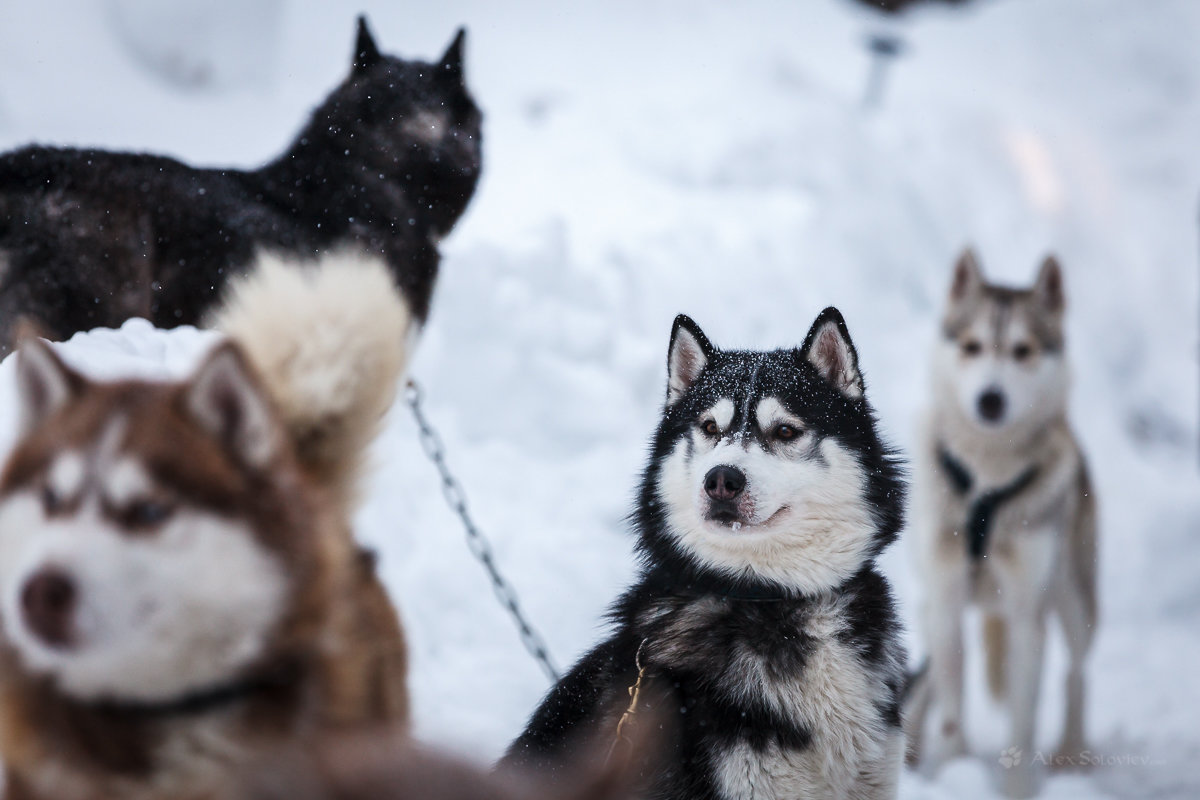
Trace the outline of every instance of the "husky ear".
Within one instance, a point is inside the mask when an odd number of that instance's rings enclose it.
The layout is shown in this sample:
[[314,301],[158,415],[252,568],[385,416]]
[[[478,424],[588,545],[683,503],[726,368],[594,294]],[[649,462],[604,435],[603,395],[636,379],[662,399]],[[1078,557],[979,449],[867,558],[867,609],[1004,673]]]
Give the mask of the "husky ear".
[[1065,295],[1061,270],[1059,263],[1053,255],[1048,255],[1044,260],[1040,268],[1033,290],[1035,298],[1042,304],[1045,310],[1056,313],[1065,310]]
[[679,400],[695,382],[715,352],[714,348],[696,323],[688,316],[681,314],[675,318],[670,339],[668,358],[668,382],[666,404],[668,408]]
[[461,82],[463,78],[463,51],[465,43],[466,33],[465,27],[460,27],[438,64],[439,72]]
[[35,338],[25,338],[17,348],[17,388],[19,400],[19,430],[22,435],[26,435],[80,394],[88,381],[71,369],[58,357],[47,343]]
[[352,74],[360,74],[380,61],[382,57],[376,45],[369,29],[365,15],[360,15],[357,20],[357,35],[352,70]]
[[821,376],[845,396],[856,400],[862,398],[864,393],[864,384],[858,364],[858,357],[841,313],[835,307],[828,307],[817,317],[810,330],[801,349],[802,357],[813,365]]
[[949,296],[952,303],[959,303],[975,295],[982,287],[984,282],[983,277],[976,254],[972,248],[967,247],[961,253],[955,265]]
[[198,423],[248,466],[260,468],[268,464],[277,454],[281,446],[282,434],[270,403],[238,346],[229,341],[217,346],[200,367],[185,390],[186,409]]

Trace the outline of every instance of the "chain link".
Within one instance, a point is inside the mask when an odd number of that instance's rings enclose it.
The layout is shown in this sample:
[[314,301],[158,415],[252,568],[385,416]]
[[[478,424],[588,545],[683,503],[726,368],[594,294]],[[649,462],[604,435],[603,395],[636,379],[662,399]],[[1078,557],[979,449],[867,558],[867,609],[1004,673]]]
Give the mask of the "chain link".
[[425,416],[422,405],[423,395],[418,384],[410,378],[405,389],[404,398],[413,415],[419,430],[419,439],[423,450],[438,471],[442,484],[442,492],[448,506],[459,518],[465,533],[469,551],[483,566],[489,575],[496,598],[509,614],[517,626],[522,643],[529,653],[538,663],[551,682],[557,682],[559,674],[552,662],[543,639],[527,620],[521,608],[517,594],[498,568],[490,542],[474,522],[468,510],[466,497],[460,483],[454,478],[446,462],[444,447],[440,437]]

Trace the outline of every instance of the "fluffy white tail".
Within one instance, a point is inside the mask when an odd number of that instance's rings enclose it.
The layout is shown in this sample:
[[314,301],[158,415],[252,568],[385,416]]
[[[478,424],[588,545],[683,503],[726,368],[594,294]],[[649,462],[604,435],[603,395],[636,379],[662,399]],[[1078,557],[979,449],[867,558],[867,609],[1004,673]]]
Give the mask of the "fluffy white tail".
[[302,464],[348,508],[356,500],[357,482],[366,449],[395,396],[396,387],[406,365],[411,316],[406,303],[394,285],[387,266],[379,256],[345,251],[326,254],[312,261],[287,260],[265,252],[247,274],[231,281],[223,304],[213,319],[213,326],[239,343],[266,383],[290,433]]

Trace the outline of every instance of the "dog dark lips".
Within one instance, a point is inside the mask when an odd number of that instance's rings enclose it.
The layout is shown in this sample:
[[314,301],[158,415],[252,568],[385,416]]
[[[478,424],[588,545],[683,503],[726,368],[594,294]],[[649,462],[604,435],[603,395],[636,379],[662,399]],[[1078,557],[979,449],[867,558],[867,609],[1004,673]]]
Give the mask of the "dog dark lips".
[[706,520],[716,522],[729,527],[732,532],[739,532],[744,528],[757,528],[771,524],[784,513],[789,510],[789,506],[782,506],[765,521],[758,523],[751,523],[743,519],[733,506],[733,504],[720,504],[713,502],[706,516]]
[[706,515],[707,520],[721,523],[727,525],[732,525],[741,521],[741,516],[737,510],[736,505],[731,502],[714,501],[710,503],[709,509]]

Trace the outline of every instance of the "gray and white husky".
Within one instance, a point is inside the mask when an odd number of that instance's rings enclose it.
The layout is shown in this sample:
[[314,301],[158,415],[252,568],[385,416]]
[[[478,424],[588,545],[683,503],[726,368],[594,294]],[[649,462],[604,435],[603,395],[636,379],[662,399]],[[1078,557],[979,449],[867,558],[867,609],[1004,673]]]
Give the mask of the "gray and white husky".
[[928,710],[935,706],[933,764],[967,751],[963,725],[963,617],[968,604],[977,603],[983,612],[984,647],[989,689],[1012,713],[1005,787],[1010,796],[1028,796],[1035,788],[1034,740],[1047,618],[1052,612],[1061,622],[1069,653],[1065,725],[1055,765],[1079,764],[1084,748],[1084,664],[1097,623],[1095,503],[1084,458],[1067,419],[1069,371],[1064,349],[1064,290],[1060,266],[1047,256],[1032,288],[1018,290],[986,283],[973,252],[966,250],[956,264],[935,359],[933,404],[915,464],[918,523],[915,536],[925,595],[921,614],[929,658],[928,667],[912,684],[905,710],[912,762],[921,759],[921,738]]
[[840,313],[830,307],[816,319],[803,346],[766,352],[718,350],[688,317],[677,317],[669,346],[667,396],[633,515],[643,567],[635,584],[612,606],[613,631],[553,687],[505,758],[506,766],[536,767],[569,779],[572,747],[617,736],[635,683],[635,722],[649,713],[677,735],[675,744],[643,768],[648,797],[664,800],[767,800],[803,797],[878,799],[895,797],[903,747],[899,708],[904,656],[890,586],[874,567],[875,557],[898,535],[905,492],[894,457],[878,436],[852,342]]

